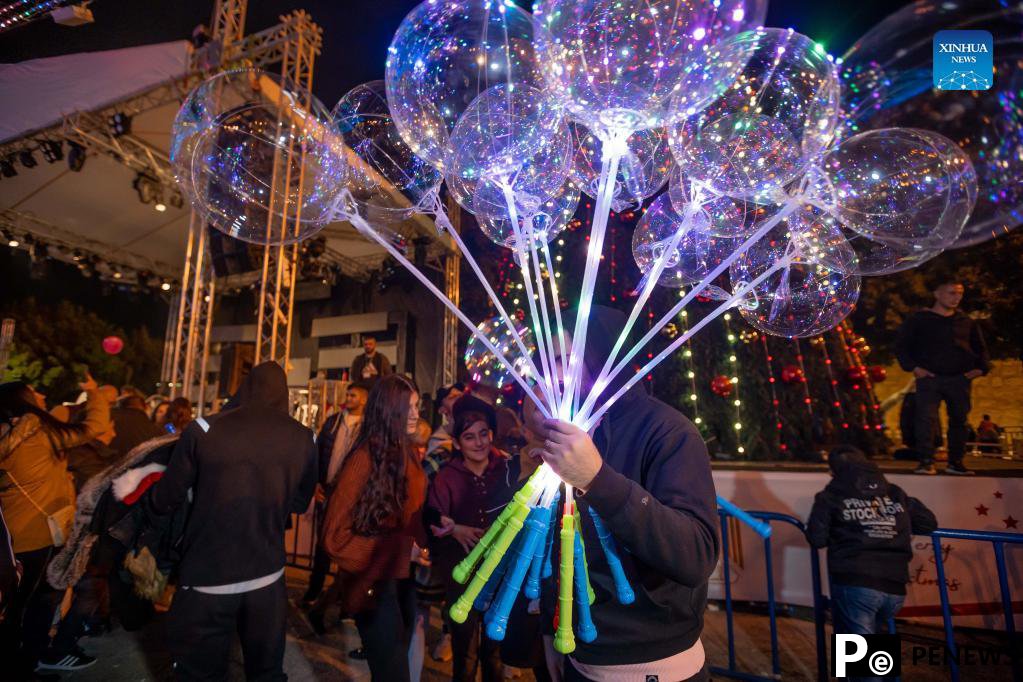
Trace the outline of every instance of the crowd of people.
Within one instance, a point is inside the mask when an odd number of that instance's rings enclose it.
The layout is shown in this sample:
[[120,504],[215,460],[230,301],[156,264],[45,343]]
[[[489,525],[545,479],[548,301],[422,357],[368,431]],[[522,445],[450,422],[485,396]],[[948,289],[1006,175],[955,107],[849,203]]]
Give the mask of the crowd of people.
[[[118,390],[85,379],[81,404],[48,412],[43,396],[24,383],[0,384],[0,504],[12,548],[0,571],[1,658],[16,679],[32,679],[93,664],[78,638],[109,628],[112,613],[127,630],[142,628],[153,614],[153,604],[173,593],[166,624],[166,641],[178,679],[227,679],[232,641],[240,640],[247,679],[286,679],[283,669],[287,612],[285,533],[297,514],[318,529],[308,589],[299,601],[314,631],[321,634],[345,617],[353,619],[362,644],[348,655],[365,659],[376,681],[419,680],[427,652],[425,630],[434,607],[444,616],[443,634],[429,655],[451,662],[454,681],[503,681],[506,666],[531,670],[536,680],[709,680],[701,636],[709,580],[720,551],[716,498],[706,446],[692,422],[636,385],[613,405],[592,433],[544,416],[526,399],[520,413],[497,407],[460,383],[440,388],[434,401],[439,422],[434,428],[420,416],[421,393],[414,379],[395,373],[373,343],[337,411],[315,433],[291,417],[286,376],[279,364],[254,366],[236,393],[216,414],[194,418],[188,401],[148,401],[128,386]],[[591,553],[587,566],[595,598],[590,610],[600,638],[563,657],[554,650],[555,578],[547,579],[538,599],[516,598],[502,642],[486,637],[479,612],[456,624],[446,613],[463,588],[451,574],[541,461],[576,489],[584,545],[601,547],[591,509],[623,549],[620,562],[635,592],[633,604],[620,604],[611,569],[600,551]],[[813,546],[827,546],[835,590],[836,626],[863,628],[897,609],[905,589],[910,534],[933,530],[933,515],[886,480],[863,454],[846,447],[830,458],[834,481],[816,498],[807,533]],[[625,316],[599,305],[592,311],[584,374],[600,369]],[[842,512],[853,505],[886,517],[886,536]],[[876,597],[871,616],[864,595]],[[58,608],[68,590],[71,608]]]

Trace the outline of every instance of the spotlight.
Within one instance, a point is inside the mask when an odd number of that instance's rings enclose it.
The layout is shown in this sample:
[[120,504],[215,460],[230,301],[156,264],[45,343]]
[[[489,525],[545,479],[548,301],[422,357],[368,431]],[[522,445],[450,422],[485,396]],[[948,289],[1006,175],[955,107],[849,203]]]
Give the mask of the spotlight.
[[36,166],[37,162],[31,150],[26,149],[19,152],[19,162],[26,168],[32,168]]
[[155,180],[149,176],[139,173],[133,182],[133,186],[138,194],[140,202],[147,204],[159,201],[158,196],[158,186]]
[[132,125],[132,117],[121,112],[116,112],[108,118],[108,124],[114,136],[119,137],[130,133]]
[[171,284],[167,281],[162,281],[161,285],[160,286],[161,290],[165,291],[169,291],[171,288]]
[[6,230],[2,230],[4,231],[0,231],[0,235],[10,248],[16,248],[20,246],[20,242],[13,233]]
[[13,177],[17,175],[17,171],[12,160],[12,156],[4,159],[0,159],[0,174],[8,178]]
[[44,159],[49,163],[54,163],[63,159],[63,143],[58,140],[44,140],[40,142],[40,146]]
[[155,210],[159,212],[164,212],[167,210],[167,206],[163,203],[161,201],[157,201],[157,202],[154,206]]
[[112,273],[112,277],[119,280],[123,277],[122,273],[118,269],[114,269]]
[[68,165],[70,170],[74,172],[80,172],[84,165],[86,158],[86,151],[82,146],[74,142],[69,142]]

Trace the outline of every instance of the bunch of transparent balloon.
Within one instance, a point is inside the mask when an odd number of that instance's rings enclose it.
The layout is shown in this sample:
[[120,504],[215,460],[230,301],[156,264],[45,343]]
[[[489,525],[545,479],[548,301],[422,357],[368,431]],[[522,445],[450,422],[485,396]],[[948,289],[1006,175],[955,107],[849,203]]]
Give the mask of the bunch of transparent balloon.
[[[819,44],[795,31],[762,27],[767,0],[539,0],[530,15],[508,0],[427,0],[405,17],[388,50],[385,80],[356,86],[329,113],[309,92],[260,71],[240,70],[215,75],[192,92],[175,121],[172,158],[192,204],[210,224],[237,238],[266,244],[303,239],[331,222],[346,221],[385,250],[439,299],[472,333],[473,362],[495,366],[518,384],[540,412],[590,430],[623,394],[718,315],[735,308],[749,324],[767,333],[790,337],[816,336],[845,319],[857,301],[862,277],[907,269],[936,255],[958,238],[976,201],[976,177],[968,156],[946,137],[909,127],[875,130],[840,138],[843,114],[836,63]],[[589,613],[593,597],[579,525],[592,525],[615,584],[612,597],[626,603],[634,599],[619,555],[630,539],[613,536],[592,509],[581,515],[569,487],[545,464],[527,482],[453,575],[468,588],[450,611],[461,622],[473,607],[484,610],[487,636],[501,640],[516,595],[537,596],[541,579],[554,573],[550,556],[559,547],[557,648],[565,653],[598,636]],[[633,254],[643,276],[627,322],[599,373],[584,367],[589,317],[610,211],[639,206],[653,197],[633,233]],[[498,315],[479,324],[462,312],[408,256],[401,225],[416,212],[432,215],[489,296]],[[491,240],[514,253],[526,301],[525,323],[509,312],[443,210],[442,185]],[[582,278],[575,286],[574,322],[569,329],[560,304],[567,283],[553,276],[550,243],[571,221],[583,192],[596,200]],[[646,346],[697,296],[718,302],[712,311],[650,358]],[[679,300],[634,344],[627,339],[656,286],[679,288]]]

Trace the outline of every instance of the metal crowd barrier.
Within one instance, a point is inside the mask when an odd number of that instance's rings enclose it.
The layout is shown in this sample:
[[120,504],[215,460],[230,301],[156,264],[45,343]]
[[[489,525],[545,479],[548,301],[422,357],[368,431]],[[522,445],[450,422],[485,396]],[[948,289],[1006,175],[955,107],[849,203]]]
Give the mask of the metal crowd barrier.
[[[725,590],[725,606],[728,648],[728,667],[710,666],[713,674],[734,679],[761,682],[770,682],[781,677],[773,567],[770,521],[788,523],[805,533],[805,524],[795,517],[774,512],[744,511],[719,497],[721,527],[722,559]],[[728,519],[731,515],[750,526],[763,539],[772,667],[770,677],[739,670],[736,664],[730,572],[730,553]],[[931,536],[936,565],[937,581],[941,603],[945,644],[948,650],[949,668],[952,682],[959,682],[960,676],[954,632],[952,608],[949,601],[941,542],[942,538],[990,542],[994,550],[1003,614],[1008,642],[1007,650],[1012,658],[1012,679],[1016,682],[1023,682],[1023,674],[1020,667],[1020,648],[1016,639],[1012,600],[1008,580],[1004,550],[1005,544],[1023,544],[1023,534],[955,529],[937,529]],[[810,555],[818,680],[828,681],[828,668],[825,627],[825,598],[822,592],[819,552],[808,547]],[[894,617],[888,624],[889,634],[897,633]]]
[[[754,511],[742,511],[719,496],[718,501],[720,507],[722,559],[724,578],[726,623],[728,643],[728,668],[711,666],[710,670],[715,675],[741,680],[770,682],[780,678],[781,674],[771,542],[771,522],[780,522],[790,524],[805,534],[805,524],[794,516],[772,512]],[[772,676],[762,676],[738,670],[736,662],[733,622],[734,618],[730,574],[730,548],[728,536],[728,519],[730,515],[751,526],[763,540],[770,635]],[[828,680],[828,673],[824,626],[824,612],[819,555],[818,551],[811,551],[810,556],[818,680]]]
[[1004,548],[1005,544],[1023,544],[1023,534],[955,529],[938,529],[931,535],[934,554],[946,645],[949,653],[949,665],[952,682],[959,682],[960,674],[952,620],[953,616],[948,594],[948,589],[945,579],[944,560],[941,545],[941,538],[987,542],[992,544],[996,563],[1005,628],[1008,638],[1008,650],[1012,660],[1012,672],[1014,682],[1020,682],[1023,678],[1020,668],[1020,655],[1019,644],[1016,639],[1013,608],[1005,560]]

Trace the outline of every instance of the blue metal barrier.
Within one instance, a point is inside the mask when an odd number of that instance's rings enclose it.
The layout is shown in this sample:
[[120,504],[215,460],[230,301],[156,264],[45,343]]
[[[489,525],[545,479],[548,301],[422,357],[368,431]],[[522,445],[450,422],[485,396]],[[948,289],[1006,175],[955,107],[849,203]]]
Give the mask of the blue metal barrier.
[[[771,521],[787,523],[797,528],[801,533],[805,533],[805,524],[793,516],[772,512],[752,512],[740,510],[741,514],[733,513],[734,505],[729,503],[718,510],[721,522],[722,556],[725,590],[725,605],[728,646],[728,668],[710,667],[712,674],[742,680],[767,682],[781,677],[781,670],[777,628],[770,526]],[[730,571],[730,555],[727,520],[730,515],[750,525],[763,539],[771,649],[772,677],[766,677],[738,670],[736,665]],[[821,572],[818,552],[811,550],[810,555],[818,680],[826,680],[828,676],[825,642],[823,601],[821,587]]]
[[1020,668],[1020,654],[1018,645],[1015,641],[1015,628],[1012,601],[1008,581],[1004,551],[1004,544],[1023,544],[1023,534],[987,531],[980,531],[956,529],[938,529],[931,535],[942,611],[943,624],[947,648],[949,653],[949,664],[952,682],[959,682],[960,676],[948,589],[945,578],[944,561],[941,545],[941,538],[988,542],[992,544],[995,556],[1005,627],[1008,638],[1008,650],[1012,659],[1012,672],[1014,682],[1020,682],[1023,678]]

